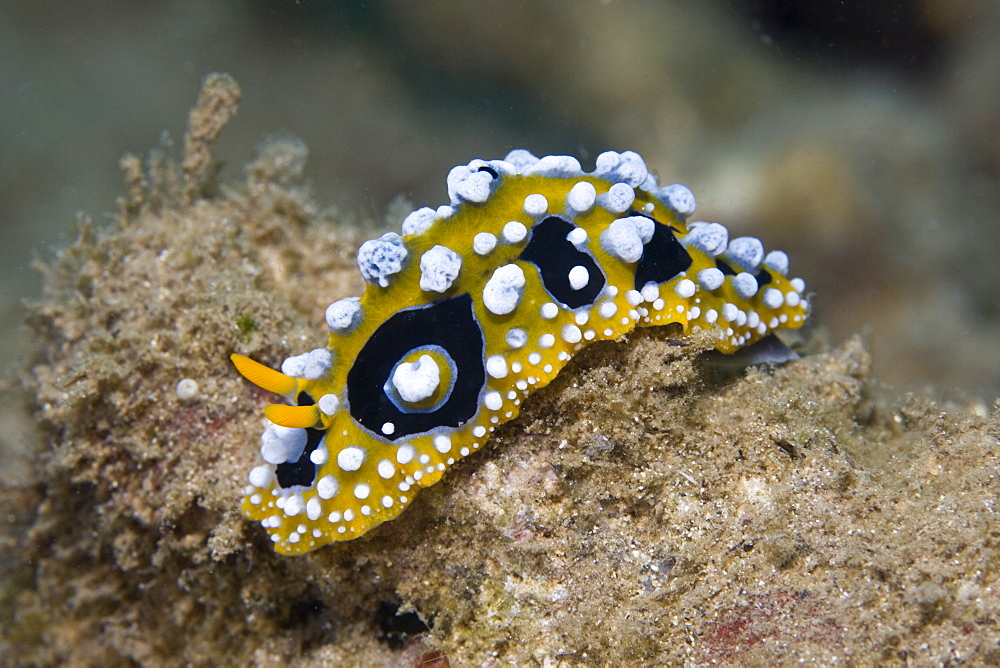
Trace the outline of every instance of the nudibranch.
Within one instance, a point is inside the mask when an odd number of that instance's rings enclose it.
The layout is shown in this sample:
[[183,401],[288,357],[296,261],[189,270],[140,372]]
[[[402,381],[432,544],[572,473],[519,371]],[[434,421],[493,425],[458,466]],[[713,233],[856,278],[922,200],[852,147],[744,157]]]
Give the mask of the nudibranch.
[[635,151],[601,153],[592,172],[584,172],[577,159],[567,156],[538,157],[517,149],[501,160],[477,160],[450,170],[447,181],[450,204],[434,209],[421,207],[404,218],[401,235],[389,232],[360,246],[356,259],[367,286],[363,296],[333,302],[324,314],[330,334],[327,345],[284,360],[279,372],[238,354],[231,357],[238,371],[254,384],[287,400],[267,407],[259,464],[250,471],[242,511],[265,528],[279,553],[300,554],[334,541],[353,539],[403,512],[419,489],[436,483],[451,465],[483,447],[497,426],[516,417],[526,396],[550,383],[576,351],[595,341],[619,338],[637,327],[679,323],[687,333],[715,327],[723,335],[716,349],[729,354],[779,329],[800,327],[810,310],[801,278],[788,279],[788,256],[780,250],[766,253],[760,240],[747,236],[730,239],[726,228],[715,222],[685,222],[695,210],[695,196],[682,184],[661,186]]

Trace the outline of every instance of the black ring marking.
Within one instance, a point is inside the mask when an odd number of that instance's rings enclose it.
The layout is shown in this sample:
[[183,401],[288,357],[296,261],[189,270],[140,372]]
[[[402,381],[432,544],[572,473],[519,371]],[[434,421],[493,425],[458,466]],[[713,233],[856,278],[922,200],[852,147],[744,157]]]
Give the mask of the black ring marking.
[[[300,485],[308,487],[312,485],[315,479],[316,465],[312,462],[310,457],[313,451],[317,448],[325,433],[322,429],[306,428],[307,441],[302,454],[296,462],[287,462],[276,465],[275,473],[278,484],[282,489],[287,489],[293,486]],[[307,392],[300,392],[297,398],[297,405],[302,406],[314,405],[315,402]]]
[[[593,304],[605,287],[606,279],[602,270],[592,256],[577,249],[566,237],[576,226],[565,219],[555,216],[550,216],[532,227],[530,240],[518,258],[535,264],[539,270],[544,288],[558,301],[570,309]],[[578,290],[574,290],[569,283],[569,273],[575,266],[582,266],[587,269],[589,276],[588,284]]]
[[[482,330],[474,315],[472,297],[466,293],[425,306],[407,309],[397,312],[376,329],[359,353],[347,377],[346,402],[352,417],[381,440],[391,442],[439,427],[458,427],[472,419],[479,409],[480,394],[486,380],[484,358],[485,342]],[[436,411],[422,413],[404,413],[397,408],[385,393],[384,388],[398,360],[416,347],[437,345],[448,352],[455,364],[454,387],[450,397]],[[387,422],[394,423],[395,429],[392,435],[383,435],[380,428]]]
[[650,282],[661,284],[671,280],[691,266],[692,260],[691,256],[675,236],[671,227],[647,216],[643,216],[652,219],[654,223],[654,229],[652,237],[649,242],[644,245],[643,253],[637,265],[634,285],[636,290],[641,291],[644,286]]

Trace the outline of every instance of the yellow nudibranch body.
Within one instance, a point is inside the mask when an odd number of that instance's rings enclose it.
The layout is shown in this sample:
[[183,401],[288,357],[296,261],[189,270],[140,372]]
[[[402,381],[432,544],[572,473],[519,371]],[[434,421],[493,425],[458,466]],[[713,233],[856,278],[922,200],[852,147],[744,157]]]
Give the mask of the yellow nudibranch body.
[[680,183],[661,187],[636,152],[600,154],[595,171],[588,173],[570,156],[537,157],[518,149],[502,160],[478,161],[454,168],[448,176],[449,206],[418,209],[405,219],[401,236],[390,232],[359,247],[358,265],[368,285],[362,298],[336,301],[327,308],[328,345],[285,360],[280,373],[240,355],[231,356],[236,367],[251,383],[284,396],[288,403],[268,406],[260,450],[263,462],[251,470],[241,510],[268,530],[277,552],[299,555],[331,542],[355,538],[403,512],[419,489],[436,483],[453,463],[482,448],[497,426],[518,416],[523,399],[555,377],[575,352],[595,341],[619,338],[637,327],[679,323],[686,332],[715,328],[726,332],[717,349],[729,354],[779,329],[800,327],[809,312],[802,279],[788,279],[788,257],[780,250],[765,254],[761,241],[751,237],[731,239],[719,223],[685,222],[694,210],[694,196]]

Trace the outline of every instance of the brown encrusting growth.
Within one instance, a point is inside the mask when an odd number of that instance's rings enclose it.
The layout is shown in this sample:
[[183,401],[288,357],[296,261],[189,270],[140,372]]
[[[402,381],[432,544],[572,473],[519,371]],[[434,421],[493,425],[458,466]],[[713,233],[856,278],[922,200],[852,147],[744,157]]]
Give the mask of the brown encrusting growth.
[[[236,347],[270,363],[325,339],[323,307],[362,288],[352,257],[360,236],[320,209],[300,184],[306,147],[292,139],[267,142],[239,185],[215,185],[208,146],[234,112],[239,90],[228,76],[208,79],[179,160],[162,151],[146,162],[126,157],[127,193],[114,226],[81,225],[78,240],[42,269],[46,292],[30,316],[39,342],[39,362],[23,376],[38,426],[35,467],[23,482],[3,484],[0,662],[14,665],[230,664],[471,665],[785,664],[805,660],[848,665],[1000,661],[1000,580],[996,508],[1000,413],[983,416],[914,396],[897,397],[869,377],[869,356],[858,340],[779,368],[723,377],[699,353],[713,344],[706,336],[676,340],[666,327],[582,351],[553,383],[527,401],[521,416],[419,498],[404,516],[360,539],[293,559],[274,554],[262,529],[241,519],[236,506],[258,444],[263,396],[237,377],[226,359]],[[198,382],[194,397],[182,401],[175,389],[183,378]]]

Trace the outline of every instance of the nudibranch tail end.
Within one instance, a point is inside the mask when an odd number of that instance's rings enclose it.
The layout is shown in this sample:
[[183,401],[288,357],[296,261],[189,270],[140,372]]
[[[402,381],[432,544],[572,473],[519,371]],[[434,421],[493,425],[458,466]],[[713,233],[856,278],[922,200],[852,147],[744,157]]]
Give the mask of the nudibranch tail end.
[[401,513],[419,488],[436,483],[450,466],[483,446],[497,426],[516,417],[526,396],[549,383],[577,351],[595,341],[617,339],[638,327],[677,324],[687,333],[718,332],[717,350],[729,354],[781,329],[800,327],[810,311],[802,279],[788,277],[788,258],[782,251],[765,252],[762,242],[752,237],[730,238],[725,226],[709,222],[687,222],[696,205],[691,191],[678,183],[661,187],[635,152],[600,154],[595,171],[585,173],[576,159],[568,156],[536,157],[525,151],[513,151],[503,160],[475,160],[448,173],[449,205],[415,210],[403,221],[402,234],[387,233],[360,246],[357,265],[368,286],[362,298],[337,300],[327,310],[328,344],[285,360],[278,372],[240,355],[232,355],[235,366],[251,382],[285,398],[266,409],[259,464],[251,470],[243,504],[244,515],[263,524],[279,552],[298,555],[333,541],[352,539]]

